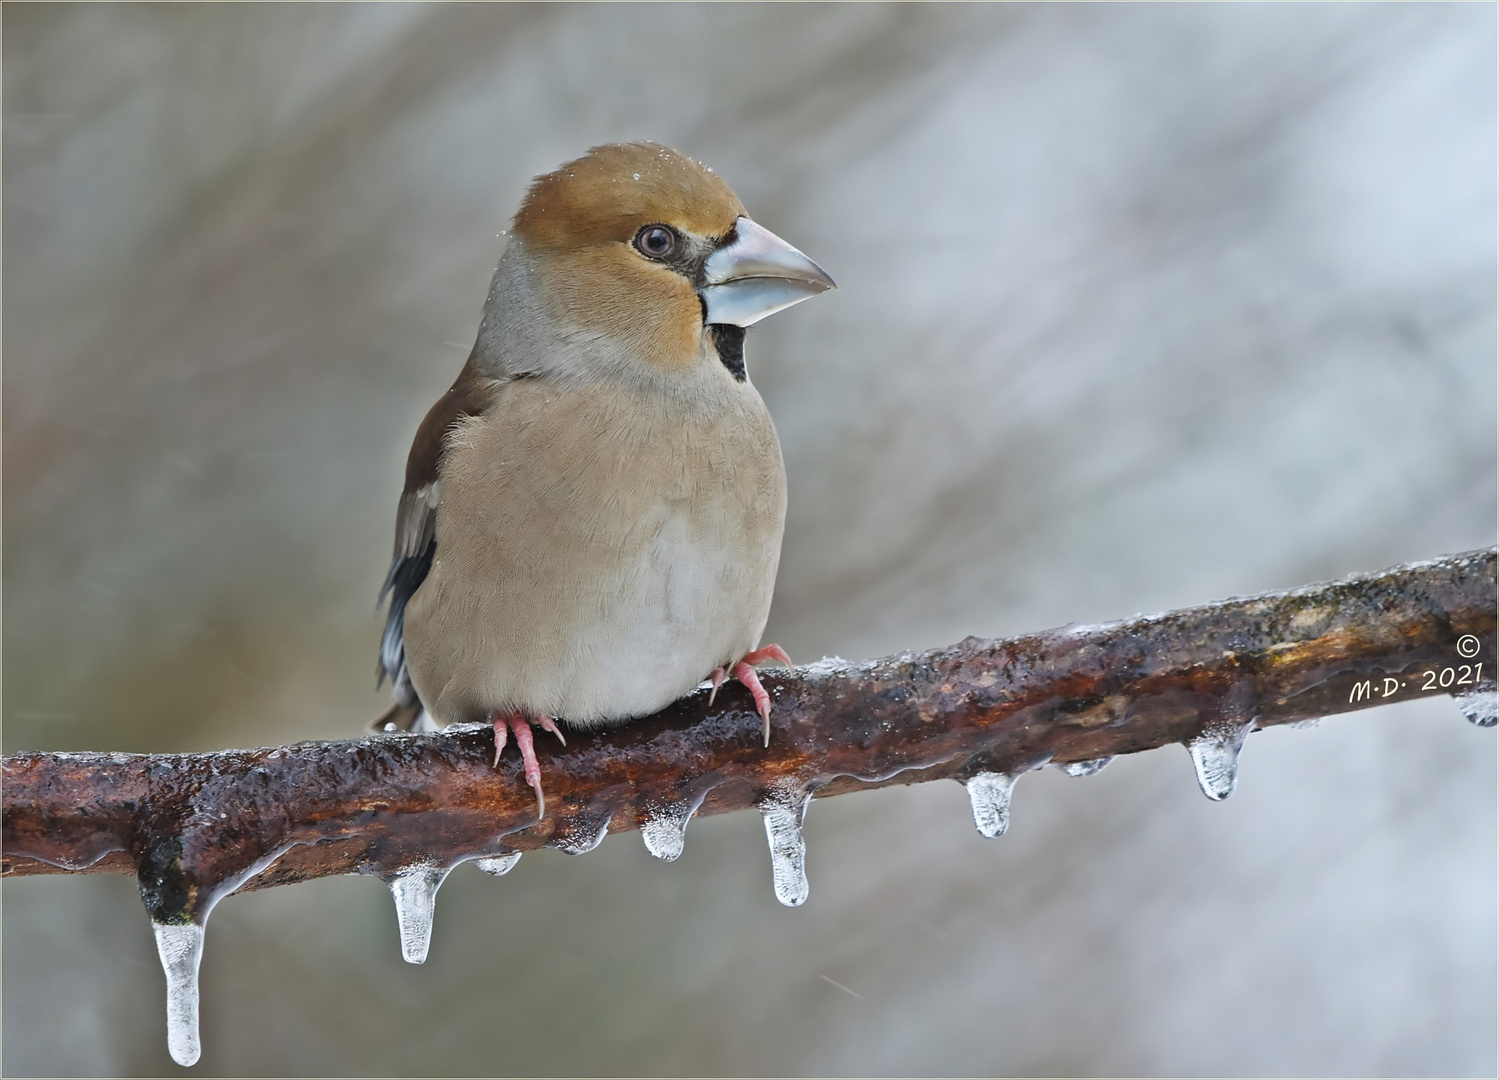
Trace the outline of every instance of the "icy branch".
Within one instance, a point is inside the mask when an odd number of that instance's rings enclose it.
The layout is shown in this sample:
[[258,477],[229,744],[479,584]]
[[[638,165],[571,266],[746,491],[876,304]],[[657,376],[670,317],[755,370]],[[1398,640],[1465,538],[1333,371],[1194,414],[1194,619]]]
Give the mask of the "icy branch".
[[711,709],[702,691],[643,721],[603,734],[573,733],[567,746],[542,748],[550,813],[538,823],[533,797],[509,757],[495,770],[488,729],[202,754],[164,755],[25,753],[4,758],[3,837],[5,875],[86,871],[135,872],[154,920],[198,922],[228,892],[357,871],[391,879],[416,867],[437,868],[547,846],[579,853],[605,835],[642,826],[654,853],[674,858],[690,816],[756,807],[780,819],[798,815],[803,797],[945,778],[970,782],[980,829],[997,836],[1008,819],[1009,784],[1022,772],[1050,762],[1080,773],[1110,757],[1179,742],[1189,745],[1204,792],[1219,799],[1233,789],[1236,752],[1247,731],[1434,693],[1467,694],[1469,716],[1491,720],[1496,618],[1495,551],[1491,548],[1322,585],[1102,625],[1073,626],[1003,641],[968,639],[949,648],[858,663],[826,660],[765,681],[774,701],[773,739],[765,750],[748,693],[726,687]]
[[199,922],[227,892],[355,871],[387,878],[545,846],[586,851],[605,835],[642,826],[653,852],[669,859],[681,851],[681,832],[694,814],[758,808],[781,824],[799,816],[804,797],[945,778],[969,782],[980,830],[1003,832],[1013,777],[1049,762],[1082,774],[1109,757],[1179,742],[1189,745],[1203,791],[1218,799],[1232,791],[1237,750],[1247,731],[1429,694],[1461,694],[1469,717],[1492,723],[1496,612],[1495,551],[1490,548],[1333,583],[1102,625],[1067,628],[1001,641],[969,639],[949,648],[858,663],[825,661],[765,680],[775,702],[772,746],[760,746],[759,721],[744,690],[726,687],[712,709],[701,691],[649,719],[603,734],[573,733],[567,747],[542,748],[549,814],[536,822],[534,798],[508,757],[496,771],[488,729],[203,754],[163,755],[24,753],[4,758],[3,871],[6,875],[87,871],[136,872],[151,916],[159,923]]

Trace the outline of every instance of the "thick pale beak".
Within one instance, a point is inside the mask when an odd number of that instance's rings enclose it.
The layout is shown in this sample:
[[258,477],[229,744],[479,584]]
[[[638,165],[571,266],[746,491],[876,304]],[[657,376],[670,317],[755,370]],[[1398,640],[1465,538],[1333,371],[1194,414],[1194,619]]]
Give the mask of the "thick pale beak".
[[774,313],[837,286],[832,278],[815,263],[794,247],[746,217],[740,216],[735,223],[735,240],[711,254],[705,265],[706,284],[699,292],[707,308],[705,322],[709,324],[729,324],[746,327]]

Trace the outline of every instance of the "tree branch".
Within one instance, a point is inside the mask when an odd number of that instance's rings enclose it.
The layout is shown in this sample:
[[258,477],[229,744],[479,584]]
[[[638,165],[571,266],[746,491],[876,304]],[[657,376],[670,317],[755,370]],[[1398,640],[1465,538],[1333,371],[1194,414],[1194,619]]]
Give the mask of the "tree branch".
[[1111,756],[1188,742],[1205,792],[1218,799],[1232,791],[1237,748],[1248,731],[1435,693],[1459,694],[1471,720],[1493,724],[1497,554],[1490,548],[1306,588],[1096,626],[1073,626],[1001,641],[970,639],[948,648],[854,664],[831,659],[764,680],[774,702],[772,744],[762,747],[760,721],[742,688],[724,688],[712,709],[701,691],[644,720],[605,733],[570,733],[568,747],[540,747],[548,795],[544,821],[512,758],[494,769],[489,728],[201,754],[22,753],[3,758],[3,873],[136,872],[149,913],[158,924],[202,923],[216,901],[230,892],[358,871],[398,882],[419,871],[435,877],[459,862],[548,846],[579,853],[611,832],[641,827],[654,854],[674,858],[690,816],[759,807],[766,816],[781,899],[794,904],[806,897],[798,825],[809,797],[952,777],[967,783],[979,829],[993,836],[1003,831],[1013,777],[1049,762],[1083,774]]

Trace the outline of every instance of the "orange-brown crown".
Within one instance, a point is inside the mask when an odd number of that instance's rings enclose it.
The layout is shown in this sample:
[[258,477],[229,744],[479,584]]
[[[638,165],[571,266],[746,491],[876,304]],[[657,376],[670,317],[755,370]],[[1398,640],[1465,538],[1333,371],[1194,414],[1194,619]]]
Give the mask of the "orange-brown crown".
[[595,146],[583,156],[535,179],[514,219],[513,233],[530,247],[560,251],[614,241],[629,243],[642,224],[663,223],[694,235],[709,237],[725,235],[745,209],[735,194],[717,174],[679,152],[652,142]]

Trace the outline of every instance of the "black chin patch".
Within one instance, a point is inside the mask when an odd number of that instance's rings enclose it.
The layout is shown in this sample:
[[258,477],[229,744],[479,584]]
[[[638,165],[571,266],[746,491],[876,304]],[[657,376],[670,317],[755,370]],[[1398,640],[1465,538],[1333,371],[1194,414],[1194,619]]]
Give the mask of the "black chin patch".
[[744,342],[746,334],[746,328],[730,324],[710,324],[708,328],[717,354],[721,362],[736,381],[744,382],[747,378],[744,357]]

